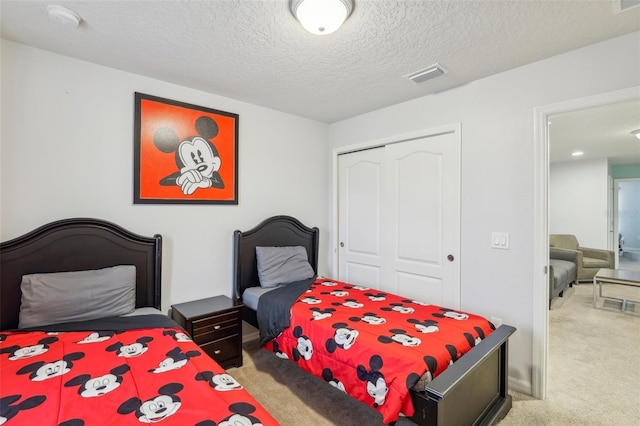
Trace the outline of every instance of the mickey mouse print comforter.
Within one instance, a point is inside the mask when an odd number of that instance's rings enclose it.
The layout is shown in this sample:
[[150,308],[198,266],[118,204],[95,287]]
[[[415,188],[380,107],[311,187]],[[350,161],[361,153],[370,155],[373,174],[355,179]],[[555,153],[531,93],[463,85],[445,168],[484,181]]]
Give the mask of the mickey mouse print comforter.
[[[476,315],[412,301],[393,294],[319,277],[299,296],[290,308],[289,326],[276,338],[265,345],[265,349],[273,350],[277,356],[291,360],[307,371],[379,411],[385,424],[398,419],[401,412],[410,417],[414,412],[409,390],[429,382],[493,331],[495,327],[486,319]],[[264,304],[261,296],[258,310]]]
[[244,388],[211,359],[178,327],[135,328],[126,330],[30,331],[0,332],[0,425],[78,426],[85,425],[136,425],[154,423],[165,425],[231,426],[270,425],[278,424]]

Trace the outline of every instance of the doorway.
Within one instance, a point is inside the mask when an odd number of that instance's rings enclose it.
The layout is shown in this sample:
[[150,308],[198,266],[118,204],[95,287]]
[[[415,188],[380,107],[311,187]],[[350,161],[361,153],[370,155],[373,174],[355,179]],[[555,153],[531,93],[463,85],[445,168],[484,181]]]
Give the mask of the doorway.
[[533,321],[533,361],[532,394],[535,398],[546,399],[547,395],[548,371],[548,296],[547,273],[548,267],[549,245],[548,235],[549,229],[549,169],[550,161],[549,120],[553,115],[627,101],[636,99],[640,99],[640,86],[617,91],[551,105],[535,108],[534,113],[535,126],[534,131],[535,150],[534,163],[534,182],[535,186],[534,195],[535,220],[534,233],[534,282],[538,283],[535,287]]
[[624,178],[613,180],[613,203],[614,221],[613,232],[616,238],[614,251],[616,255],[616,268],[634,270],[640,271],[640,178]]

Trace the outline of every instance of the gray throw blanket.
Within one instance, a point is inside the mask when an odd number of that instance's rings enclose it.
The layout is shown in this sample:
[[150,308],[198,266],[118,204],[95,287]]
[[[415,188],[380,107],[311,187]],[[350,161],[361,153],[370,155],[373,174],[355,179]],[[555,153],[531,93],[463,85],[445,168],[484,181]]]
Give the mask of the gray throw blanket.
[[263,345],[276,337],[286,328],[290,325],[290,308],[300,295],[306,291],[315,280],[316,276],[308,279],[280,286],[260,296],[257,309],[257,317],[260,335],[260,344]]

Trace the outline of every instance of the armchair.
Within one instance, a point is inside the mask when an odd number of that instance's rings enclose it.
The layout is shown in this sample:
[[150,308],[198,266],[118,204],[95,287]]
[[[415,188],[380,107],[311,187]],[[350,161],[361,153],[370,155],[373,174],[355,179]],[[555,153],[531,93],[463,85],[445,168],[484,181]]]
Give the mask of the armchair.
[[590,281],[600,268],[605,268],[614,269],[615,265],[614,255],[613,251],[583,247],[580,246],[575,235],[569,234],[552,234],[549,236],[550,252],[558,253],[567,250],[576,252],[576,262],[577,274],[576,281]]

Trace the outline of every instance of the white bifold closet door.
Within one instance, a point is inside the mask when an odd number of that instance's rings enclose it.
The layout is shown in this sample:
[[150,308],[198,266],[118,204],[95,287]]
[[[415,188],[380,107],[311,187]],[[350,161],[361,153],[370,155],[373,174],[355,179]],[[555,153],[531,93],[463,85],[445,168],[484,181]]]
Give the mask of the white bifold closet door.
[[413,300],[459,309],[460,289],[459,277],[460,215],[460,144],[458,131],[388,144],[384,146],[338,155],[338,234],[339,238],[338,271],[340,280],[398,294]]

